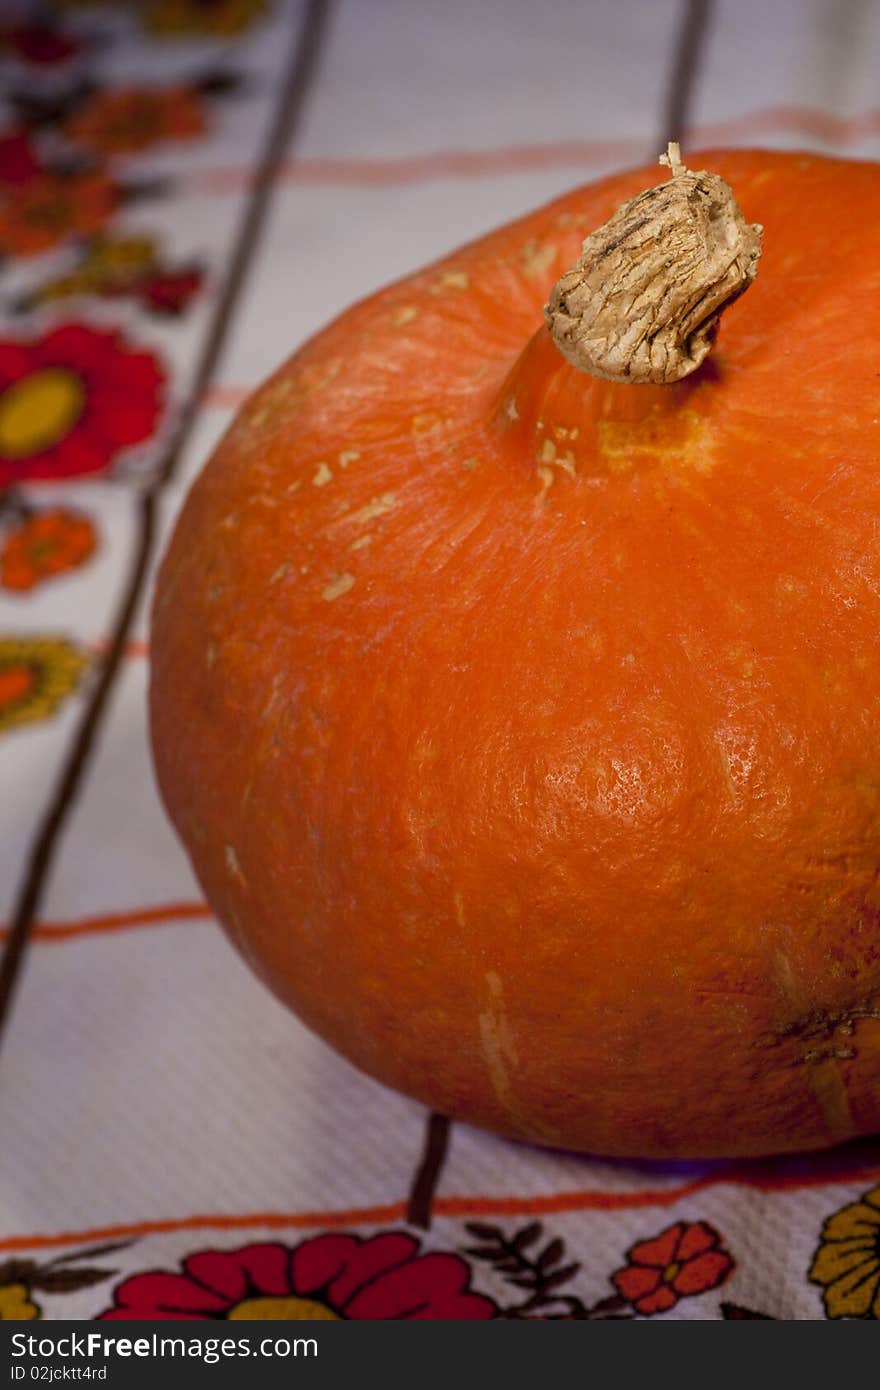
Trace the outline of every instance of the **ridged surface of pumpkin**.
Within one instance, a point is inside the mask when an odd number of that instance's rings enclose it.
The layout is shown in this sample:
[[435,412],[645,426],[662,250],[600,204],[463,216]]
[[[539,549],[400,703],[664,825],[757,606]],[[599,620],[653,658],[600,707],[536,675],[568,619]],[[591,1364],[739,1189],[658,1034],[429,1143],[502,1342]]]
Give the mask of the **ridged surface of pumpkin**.
[[550,286],[577,257],[582,239],[663,170],[635,171],[580,189],[359,304],[307,344],[247,403],[190,493],[161,573],[152,623],[152,727],[160,787],[210,903],[245,956],[302,1019],[362,1069],[448,1114],[550,1145],[630,1156],[745,1155],[825,1146],[880,1127],[880,167],[872,164],[754,151],[688,155],[732,184],[745,216],[766,228],[758,280],[724,316],[715,352],[693,377],[672,386],[619,386],[582,375],[555,351],[541,320]]

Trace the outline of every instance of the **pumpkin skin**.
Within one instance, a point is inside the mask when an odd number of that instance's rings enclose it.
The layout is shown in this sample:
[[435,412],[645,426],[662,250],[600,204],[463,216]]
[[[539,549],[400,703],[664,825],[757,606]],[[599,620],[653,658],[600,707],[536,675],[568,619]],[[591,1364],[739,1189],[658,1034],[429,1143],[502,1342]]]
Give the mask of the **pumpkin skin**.
[[747,218],[765,225],[764,254],[757,282],[725,315],[714,354],[695,375],[673,386],[619,386],[585,376],[562,360],[542,325],[542,305],[588,233],[664,171],[638,169],[578,190],[354,306],[298,352],[247,402],[191,491],[160,573],[152,623],[151,724],[160,789],[209,901],[243,955],[302,1020],[365,1072],[445,1113],[521,1138],[578,1150],[636,1157],[754,1155],[822,1147],[880,1128],[880,167],[803,155],[716,150],[688,160],[729,180]]

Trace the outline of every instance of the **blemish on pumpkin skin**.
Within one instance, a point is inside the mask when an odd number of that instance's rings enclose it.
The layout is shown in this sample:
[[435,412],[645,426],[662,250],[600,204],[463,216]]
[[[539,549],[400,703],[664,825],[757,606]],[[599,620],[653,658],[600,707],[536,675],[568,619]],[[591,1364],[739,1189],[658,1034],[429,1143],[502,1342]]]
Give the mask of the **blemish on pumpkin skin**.
[[285,698],[284,691],[286,683],[286,672],[282,671],[276,674],[271,683],[269,698],[263,708],[262,713],[262,718],[267,721],[272,721],[277,706],[283,703]]
[[511,1088],[510,1069],[518,1066],[518,1056],[504,1006],[502,981],[495,972],[489,971],[485,977],[490,997],[487,1007],[478,1017],[481,1048],[492,1088],[498,1100],[506,1112],[517,1119],[517,1109]]
[[323,370],[317,372],[315,368],[303,368],[301,375],[302,385],[308,394],[322,391],[336,380],[342,370],[344,363],[342,358],[335,358],[330,361]]
[[553,469],[546,465],[541,465],[536,470],[541,486],[537,500],[539,503],[544,500],[549,489],[552,485],[554,481],[554,476]]
[[402,307],[395,313],[394,322],[395,326],[402,327],[414,321],[418,316],[419,311],[417,307],[412,305],[407,305]]
[[457,891],[453,894],[453,903],[455,915],[455,919],[458,926],[463,928],[466,924],[466,920],[463,897],[461,893]]
[[302,480],[298,479],[286,487],[285,492],[289,495],[291,495],[298,491],[302,485]]
[[595,629],[585,628],[576,634],[582,638],[587,649],[593,657],[598,658],[604,654],[605,648],[605,640],[602,634]]
[[413,751],[414,761],[422,770],[437,760],[437,748],[430,736],[423,732],[418,738]]
[[744,740],[737,730],[722,727],[715,731],[715,741],[718,748],[722,774],[733,805],[738,805],[744,795],[749,792],[752,774],[755,764],[755,748],[752,740]]
[[605,418],[597,421],[596,438],[599,456],[611,473],[627,473],[642,465],[667,462],[678,473],[689,470],[702,475],[710,473],[713,468],[711,431],[707,421],[692,410],[683,409],[671,414],[661,414],[655,409],[639,421],[624,421]]
[[432,293],[438,293],[445,289],[452,289],[460,291],[466,290],[469,285],[469,277],[465,272],[457,271],[446,271],[441,277],[437,285],[431,287]]
[[198,843],[203,845],[207,843],[207,832],[203,822],[193,815],[188,821],[189,830]]
[[349,515],[344,518],[346,524],[350,523],[361,524],[366,523],[389,512],[395,507],[397,499],[395,493],[386,493],[377,498],[373,498],[370,503],[356,512]]
[[528,278],[539,279],[546,275],[555,260],[557,252],[557,247],[551,243],[542,244],[532,238],[521,249],[518,256],[519,262]]
[[791,576],[787,575],[781,575],[777,581],[777,586],[781,594],[788,596],[803,596],[804,588],[801,583]]
[[315,473],[312,478],[313,485],[317,487],[322,487],[332,481],[333,473],[326,462],[322,460],[319,464]]
[[239,882],[242,886],[246,885],[246,880],[236,853],[234,846],[227,844],[224,851],[224,856],[227,870],[230,876]]
[[492,1089],[502,1109],[519,1128],[528,1131],[549,1143],[559,1143],[559,1132],[525,1110],[518,1101],[514,1092],[511,1075],[519,1065],[519,1056],[507,1016],[501,978],[495,971],[488,971],[485,976],[489,997],[486,1008],[478,1014],[477,1020],[482,1054]]
[[374,533],[368,533],[358,538],[351,543],[350,548],[354,552],[370,545],[374,538]]
[[[880,1020],[880,1008],[867,1002],[838,1010],[814,1010],[801,1017],[779,1026],[772,1031],[758,1038],[755,1045],[761,1047],[775,1047],[794,1037],[803,1042],[822,1037],[832,1039],[835,1032],[852,1037],[856,1025],[863,1020]],[[789,991],[794,987],[790,984]]]
[[576,472],[574,455],[571,450],[567,450],[565,454],[560,457],[556,445],[552,439],[545,437],[542,441],[538,456],[541,465],[549,465],[560,468],[570,476],[575,478]]
[[810,1061],[804,1072],[822,1118],[829,1139],[833,1142],[842,1142],[852,1137],[855,1131],[845,1082],[839,1068],[839,1058],[835,1056],[826,1056]]
[[360,459],[361,455],[358,450],[346,450],[339,453],[338,457],[338,461],[340,468],[344,469],[348,467],[349,463],[355,462]]
[[569,212],[564,212],[557,215],[555,221],[557,226],[568,229],[575,227],[585,227],[586,225],[583,215]]
[[322,599],[329,602],[345,595],[352,589],[355,583],[355,577],[348,572],[344,572],[331,581],[324,589],[321,595]]
[[855,1058],[857,1054],[854,1047],[843,1045],[827,1045],[808,1050],[800,1057],[799,1062],[809,1063],[829,1059],[849,1060]]
[[452,419],[443,417],[436,412],[431,411],[418,414],[412,417],[411,424],[412,433],[416,435],[431,433],[445,427],[447,428],[455,424]]
[[270,577],[269,583],[274,584],[279,582],[287,576],[292,571],[293,567],[288,561],[280,565],[273,573]]
[[296,380],[283,379],[272,384],[264,390],[259,404],[252,412],[241,417],[241,426],[245,431],[260,433],[269,422],[288,422],[300,404],[301,388]]

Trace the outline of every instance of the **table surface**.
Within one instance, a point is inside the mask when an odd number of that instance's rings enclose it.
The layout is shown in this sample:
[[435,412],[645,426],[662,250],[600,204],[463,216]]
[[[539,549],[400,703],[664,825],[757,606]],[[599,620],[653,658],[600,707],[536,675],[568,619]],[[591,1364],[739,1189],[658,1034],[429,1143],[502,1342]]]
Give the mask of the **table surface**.
[[[867,0],[717,0],[713,6],[670,0],[479,0],[340,0],[334,5],[264,0],[173,0],[92,7],[69,3],[7,24],[0,39],[4,111],[0,147],[0,392],[15,386],[18,412],[0,433],[0,950],[0,1318],[232,1317],[249,1298],[302,1310],[304,1299],[342,1317],[665,1316],[670,1318],[880,1316],[880,1144],[868,1140],[819,1157],[737,1164],[634,1164],[547,1153],[447,1122],[353,1071],[266,994],[218,931],[156,797],[145,731],[148,603],[155,566],[183,496],[240,401],[300,342],[354,299],[581,181],[655,157],[671,134],[691,148],[725,142],[880,158],[880,6]],[[88,429],[64,393],[73,373],[88,395]]]

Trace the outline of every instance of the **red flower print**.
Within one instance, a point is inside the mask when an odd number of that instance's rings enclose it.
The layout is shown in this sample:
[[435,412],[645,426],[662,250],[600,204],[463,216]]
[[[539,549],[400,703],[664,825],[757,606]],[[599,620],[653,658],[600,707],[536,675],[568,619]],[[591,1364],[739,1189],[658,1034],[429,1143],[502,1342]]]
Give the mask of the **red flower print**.
[[705,1292],[722,1284],[734,1269],[734,1260],[721,1246],[721,1236],[712,1226],[704,1222],[689,1224],[679,1222],[665,1230],[655,1238],[637,1243],[627,1253],[628,1264],[611,1277],[620,1294],[639,1314],[650,1315],[666,1311],[674,1306],[680,1298]]
[[10,533],[0,553],[0,588],[25,593],[47,580],[82,565],[93,554],[96,544],[95,528],[88,517],[65,509],[51,509],[31,514]]
[[24,131],[11,131],[0,135],[0,186],[11,188],[19,188],[29,183],[40,174],[42,168],[29,135]]
[[53,66],[66,61],[76,53],[81,46],[76,40],[44,25],[33,24],[13,27],[0,32],[0,45],[25,62],[41,66]]
[[183,1260],[182,1273],[159,1271],[138,1274],[123,1281],[115,1290],[114,1306],[99,1316],[108,1320],[337,1320],[484,1320],[496,1316],[493,1301],[469,1290],[470,1268],[460,1256],[446,1253],[421,1253],[418,1241],[406,1233],[391,1231],[364,1239],[348,1234],[323,1234],[291,1247],[278,1243],[254,1244],[230,1251],[203,1250]]
[[120,333],[67,322],[34,343],[0,339],[0,487],[31,479],[55,479],[99,472],[107,468],[121,450],[147,440],[155,430],[165,376],[154,355],[132,348]]
[[203,272],[196,268],[173,271],[164,271],[160,269],[146,277],[137,287],[138,296],[145,306],[154,313],[169,316],[176,316],[184,312],[191,300],[200,290],[204,277]]

